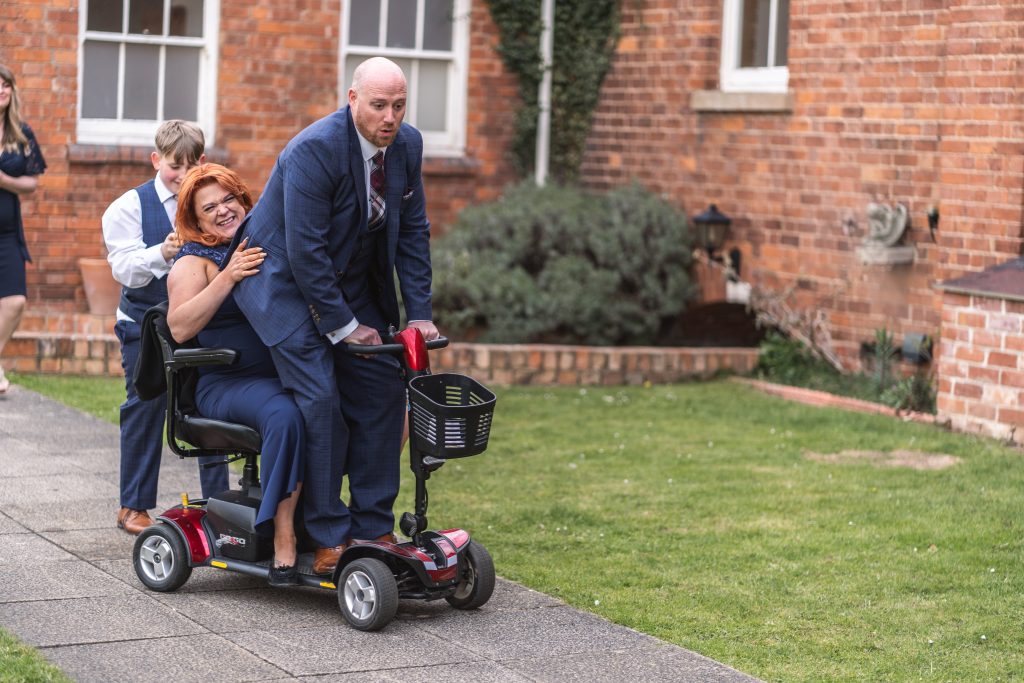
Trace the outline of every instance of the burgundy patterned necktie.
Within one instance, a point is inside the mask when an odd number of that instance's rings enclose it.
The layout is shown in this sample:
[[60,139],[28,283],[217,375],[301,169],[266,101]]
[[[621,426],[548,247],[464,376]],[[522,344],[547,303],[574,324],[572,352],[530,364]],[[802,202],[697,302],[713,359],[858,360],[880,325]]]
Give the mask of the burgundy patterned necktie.
[[384,157],[384,151],[378,151],[371,160],[370,185],[369,199],[370,203],[370,215],[367,228],[372,231],[381,227],[384,222],[386,205],[385,200],[385,193],[386,181],[383,163]]

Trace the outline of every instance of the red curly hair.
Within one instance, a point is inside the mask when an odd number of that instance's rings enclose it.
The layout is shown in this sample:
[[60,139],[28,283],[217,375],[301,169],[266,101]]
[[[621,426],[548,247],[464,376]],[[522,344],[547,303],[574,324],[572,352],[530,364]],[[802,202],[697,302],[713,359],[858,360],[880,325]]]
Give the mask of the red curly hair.
[[252,209],[254,202],[249,188],[237,173],[219,164],[207,163],[194,168],[187,173],[182,181],[178,196],[178,204],[175,223],[179,239],[183,242],[197,242],[207,246],[214,246],[221,242],[221,238],[204,232],[200,229],[198,215],[195,205],[195,195],[201,187],[217,182],[227,193],[235,195],[247,214]]

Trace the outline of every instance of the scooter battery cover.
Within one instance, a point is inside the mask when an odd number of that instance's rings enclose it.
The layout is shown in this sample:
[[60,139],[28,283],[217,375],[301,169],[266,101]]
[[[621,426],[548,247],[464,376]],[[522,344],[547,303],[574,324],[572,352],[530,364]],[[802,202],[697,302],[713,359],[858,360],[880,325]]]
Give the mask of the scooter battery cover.
[[215,554],[228,558],[251,562],[258,562],[273,556],[273,539],[256,534],[254,527],[260,500],[245,495],[240,491],[231,490],[209,497],[206,518],[210,526]]

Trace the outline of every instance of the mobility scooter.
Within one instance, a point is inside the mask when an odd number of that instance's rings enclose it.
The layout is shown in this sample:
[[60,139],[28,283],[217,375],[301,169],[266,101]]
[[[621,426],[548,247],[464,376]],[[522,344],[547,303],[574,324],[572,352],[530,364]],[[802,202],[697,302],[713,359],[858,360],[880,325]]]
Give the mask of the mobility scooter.
[[[410,328],[392,336],[386,344],[357,347],[359,354],[392,354],[400,359],[409,395],[410,465],[415,477],[415,512],[402,514],[399,527],[410,540],[404,542],[354,541],[343,553],[332,575],[313,575],[311,548],[303,546],[303,529],[296,529],[301,548],[297,563],[300,585],[336,591],[342,614],[351,627],[366,631],[380,630],[395,617],[399,599],[445,600],[456,609],[474,609],[488,602],[494,588],[495,572],[490,554],[463,529],[428,530],[426,480],[449,459],[478,454],[486,450],[496,396],[470,377],[447,373],[430,374],[427,349],[446,347],[447,339],[425,342],[418,330]],[[233,363],[236,353],[229,349],[192,348],[175,344],[166,326],[166,304],[150,309],[144,322],[145,344],[159,345],[159,354],[151,353],[150,363],[162,360],[168,405],[166,431],[169,448],[180,457],[223,456],[226,460],[205,466],[219,466],[245,459],[240,487],[193,501],[182,493],[182,503],[157,516],[157,522],[139,534],[133,549],[133,567],[143,584],[154,591],[174,591],[187,581],[194,567],[209,567],[266,578],[272,561],[273,541],[254,532],[254,524],[261,497],[258,463],[261,435],[247,426],[205,418],[198,413],[193,400],[197,366]]]

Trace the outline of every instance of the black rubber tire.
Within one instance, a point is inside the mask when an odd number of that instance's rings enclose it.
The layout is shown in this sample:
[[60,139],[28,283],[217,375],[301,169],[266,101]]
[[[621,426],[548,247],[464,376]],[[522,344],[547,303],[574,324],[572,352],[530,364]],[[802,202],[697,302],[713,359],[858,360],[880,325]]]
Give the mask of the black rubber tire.
[[181,587],[189,578],[192,572],[187,549],[178,532],[166,523],[158,522],[145,529],[138,535],[133,548],[133,566],[140,581],[149,589],[160,592],[172,592]]
[[478,608],[486,603],[492,595],[495,584],[495,571],[493,561],[487,550],[480,544],[471,540],[469,546],[460,556],[460,581],[453,594],[444,598],[452,607],[462,610],[469,610]]
[[353,561],[344,567],[337,581],[338,603],[344,617],[351,626],[362,631],[373,631],[380,630],[392,621],[397,611],[399,598],[397,585],[394,575],[384,562],[375,558],[365,557]]

